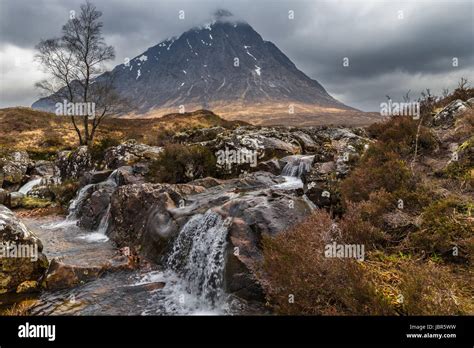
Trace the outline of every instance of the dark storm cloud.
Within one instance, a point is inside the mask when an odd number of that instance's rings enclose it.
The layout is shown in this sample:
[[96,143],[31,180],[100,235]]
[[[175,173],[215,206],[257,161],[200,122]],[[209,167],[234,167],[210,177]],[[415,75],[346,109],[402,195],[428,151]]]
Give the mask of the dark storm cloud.
[[[156,0],[131,1],[127,0],[95,0],[95,4],[103,12],[104,32],[107,42],[116,48],[117,58],[109,67],[122,62],[125,57],[133,57],[166,38],[177,35],[190,28],[205,23],[217,8],[229,9],[238,19],[245,20],[267,40],[273,42],[306,74],[322,83],[329,92],[347,104],[366,110],[377,110],[387,93],[397,100],[410,88],[414,97],[426,87],[438,92],[445,87],[454,88],[461,75],[474,80],[474,50],[473,43],[474,33],[473,2],[469,0],[440,1],[364,1],[353,0],[331,1],[303,0],[299,1],[273,0],[196,0],[192,1]],[[0,106],[32,103],[36,96],[30,76],[39,77],[38,68],[27,60],[11,69],[11,60],[19,55],[32,56],[34,45],[42,38],[58,36],[62,25],[68,19],[70,9],[78,11],[82,0],[39,0],[35,1],[17,0],[0,0],[0,49],[2,53],[1,99]],[[180,20],[177,13],[181,10],[185,10],[185,20]],[[345,56],[350,60],[348,68],[342,65]],[[459,62],[459,67],[453,67],[452,61],[455,56]],[[294,19],[289,18],[289,10],[294,11]],[[12,90],[22,91],[16,94]]]

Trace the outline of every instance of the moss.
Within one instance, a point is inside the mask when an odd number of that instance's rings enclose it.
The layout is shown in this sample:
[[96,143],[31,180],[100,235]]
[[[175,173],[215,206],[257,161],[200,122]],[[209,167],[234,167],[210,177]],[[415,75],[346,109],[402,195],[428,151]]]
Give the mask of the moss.
[[45,199],[34,197],[29,196],[25,196],[24,198],[23,196],[21,203],[21,207],[28,209],[44,208],[49,206],[53,203],[50,201]]

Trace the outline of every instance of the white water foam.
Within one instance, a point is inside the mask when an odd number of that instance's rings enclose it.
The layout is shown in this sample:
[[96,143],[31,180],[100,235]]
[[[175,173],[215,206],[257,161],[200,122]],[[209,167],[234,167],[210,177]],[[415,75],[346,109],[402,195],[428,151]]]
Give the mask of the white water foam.
[[26,195],[36,186],[40,185],[42,181],[42,178],[36,178],[38,179],[34,179],[28,182],[17,191]]
[[205,214],[196,214],[184,225],[176,239],[166,262],[166,270],[162,272],[153,272],[142,277],[135,285],[139,285],[156,282],[165,282],[165,286],[154,293],[150,300],[150,306],[141,313],[145,315],[154,314],[174,314],[209,315],[224,314],[226,310],[225,297],[223,286],[224,256],[228,226],[223,218],[209,209]]

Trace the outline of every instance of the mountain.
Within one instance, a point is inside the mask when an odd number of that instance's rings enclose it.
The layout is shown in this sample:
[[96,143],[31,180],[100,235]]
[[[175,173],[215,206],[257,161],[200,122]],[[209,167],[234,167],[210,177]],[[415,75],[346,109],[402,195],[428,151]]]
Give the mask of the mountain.
[[[258,124],[310,124],[322,116],[357,114],[358,111],[343,104],[330,96],[320,83],[310,78],[297,68],[293,62],[271,42],[265,40],[247,23],[229,21],[229,17],[219,16],[209,24],[191,29],[178,37],[168,39],[150,48],[127,63],[116,66],[113,70],[116,88],[120,94],[131,101],[136,111],[130,116],[147,117],[159,117],[165,114],[179,112],[182,105],[187,112],[197,109],[209,109],[229,120],[239,119]],[[41,99],[32,105],[33,108],[51,109],[47,99]],[[95,81],[100,81],[100,75]]]

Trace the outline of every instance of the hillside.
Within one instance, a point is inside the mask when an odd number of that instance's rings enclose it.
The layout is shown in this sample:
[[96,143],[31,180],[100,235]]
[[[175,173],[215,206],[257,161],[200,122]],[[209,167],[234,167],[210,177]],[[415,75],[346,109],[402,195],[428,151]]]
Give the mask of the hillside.
[[[0,109],[0,148],[11,150],[26,150],[41,153],[55,152],[59,148],[69,148],[77,145],[76,133],[69,119],[57,116],[52,113],[35,110],[30,108],[17,107]],[[226,128],[233,128],[239,125],[245,125],[245,122],[226,121],[210,111],[204,110],[199,110],[194,112],[179,114],[178,113],[166,115],[159,119],[105,119],[97,134],[98,139],[113,138],[120,141],[132,138],[148,144],[157,144],[163,139],[175,133],[185,129],[192,129],[207,128],[219,126]]]

